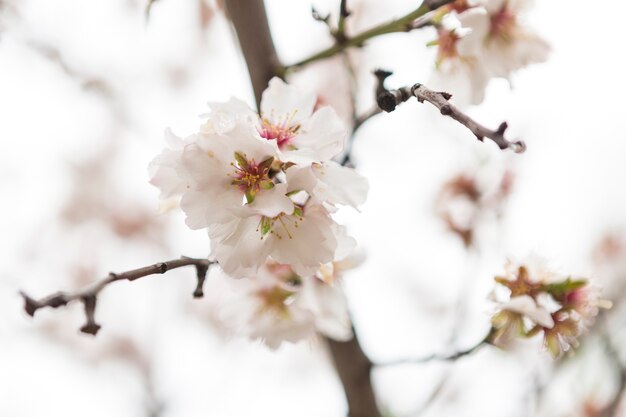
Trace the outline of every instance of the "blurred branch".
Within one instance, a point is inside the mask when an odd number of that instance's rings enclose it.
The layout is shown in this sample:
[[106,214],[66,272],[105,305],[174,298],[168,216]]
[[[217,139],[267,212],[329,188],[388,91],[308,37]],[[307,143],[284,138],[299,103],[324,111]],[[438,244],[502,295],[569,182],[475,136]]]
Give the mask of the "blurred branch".
[[493,327],[485,337],[475,345],[467,349],[455,352],[451,354],[432,354],[428,356],[419,358],[406,358],[385,362],[380,362],[373,364],[377,367],[384,367],[401,365],[406,364],[414,364],[425,363],[435,361],[442,361],[444,362],[453,361],[472,354],[484,346],[491,344],[490,339],[494,331]]
[[[421,104],[426,101],[438,108],[442,115],[450,117],[468,128],[476,137],[481,142],[486,138],[490,139],[497,144],[501,150],[510,149],[517,153],[523,153],[526,149],[526,144],[522,141],[509,141],[504,136],[508,126],[506,122],[501,123],[496,130],[489,129],[480,124],[464,113],[450,102],[451,94],[444,92],[437,92],[432,90],[421,84],[417,83],[411,87],[403,87],[393,90],[385,90],[379,93],[377,97],[377,101],[380,108],[386,112],[392,112],[400,104],[407,101],[412,97],[416,97]],[[392,74],[390,71],[378,70],[376,75],[383,80]]]
[[145,8],[145,18],[147,21],[150,17],[150,13],[153,5],[157,0],[148,0],[148,1]]
[[47,307],[56,308],[62,307],[74,301],[82,301],[85,310],[86,322],[81,328],[81,332],[94,335],[98,332],[101,327],[95,320],[95,312],[98,293],[113,282],[124,280],[133,281],[140,278],[156,274],[162,274],[174,269],[187,266],[196,266],[197,285],[193,295],[197,298],[203,296],[202,287],[210,265],[215,263],[206,259],[201,259],[182,257],[182,258],[164,262],[120,273],[111,273],[105,278],[81,290],[74,292],[58,292],[37,300],[32,298],[23,292],[20,293],[24,299],[24,309],[30,316],[34,316],[37,310]]
[[293,64],[286,66],[285,69],[290,70],[307,65],[313,62],[329,58],[349,48],[356,47],[362,47],[366,41],[379,36],[391,33],[410,31],[425,26],[422,24],[416,24],[415,21],[423,18],[430,12],[442,6],[453,2],[455,0],[425,0],[418,8],[401,17],[374,27],[352,37],[345,34],[344,29],[344,22],[347,15],[347,10],[343,1],[340,13],[339,27],[336,33],[335,39],[336,41],[334,45]]
[[284,70],[280,63],[272,39],[263,0],[225,0],[226,9],[235,29],[245,61],[249,70],[249,74],[258,108],[260,102],[261,94],[267,87],[269,80],[275,76],[283,77]]
[[619,369],[619,375],[618,388],[615,395],[611,401],[598,413],[598,417],[618,417],[619,415],[621,401],[626,393],[626,366],[624,365],[608,331],[602,337],[607,352],[607,356],[616,364]]
[[363,351],[353,328],[354,337],[351,340],[343,342],[333,340],[329,338],[326,339],[339,377],[344,389],[348,403],[349,413],[349,417],[382,417],[378,408],[374,391],[373,390],[371,378],[371,371],[373,364]]

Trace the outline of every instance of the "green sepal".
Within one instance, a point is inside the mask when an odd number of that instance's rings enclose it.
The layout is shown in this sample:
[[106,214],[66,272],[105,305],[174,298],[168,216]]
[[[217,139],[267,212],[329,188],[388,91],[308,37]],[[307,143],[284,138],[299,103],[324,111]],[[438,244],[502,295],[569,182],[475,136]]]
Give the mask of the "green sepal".
[[247,160],[244,155],[238,152],[235,152],[234,155],[236,161],[240,168],[244,170],[248,170],[249,169],[249,165]]
[[258,166],[258,168],[260,172],[264,173],[269,171],[274,161],[274,157],[270,157],[262,161]]
[[567,294],[573,291],[583,287],[587,284],[587,280],[583,279],[576,279],[568,278],[564,281],[556,283],[544,284],[541,289],[549,294],[557,300],[563,299]]
[[275,184],[270,180],[262,180],[259,184],[260,188],[265,189],[263,190],[268,190],[273,188]]
[[263,216],[261,220],[260,225],[262,235],[266,235],[271,229],[271,219],[265,216]]
[[254,201],[256,193],[251,189],[249,189],[245,191],[245,196],[248,204],[250,204]]

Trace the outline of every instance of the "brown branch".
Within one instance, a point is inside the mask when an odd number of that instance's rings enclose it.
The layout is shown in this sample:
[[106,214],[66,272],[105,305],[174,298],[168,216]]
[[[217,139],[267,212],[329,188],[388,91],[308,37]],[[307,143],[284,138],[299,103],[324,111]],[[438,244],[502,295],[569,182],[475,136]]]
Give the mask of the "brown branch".
[[414,364],[425,363],[435,361],[448,362],[457,360],[463,357],[468,356],[474,353],[482,347],[486,345],[490,345],[490,338],[494,332],[493,327],[486,336],[482,340],[472,347],[449,354],[432,354],[428,356],[419,358],[404,358],[386,362],[379,362],[374,365],[377,367],[381,367],[394,366],[406,364]]
[[425,0],[418,8],[401,17],[373,27],[353,36],[348,36],[342,31],[342,35],[338,38],[335,32],[335,38],[336,42],[331,46],[308,57],[285,67],[285,70],[293,70],[307,65],[314,62],[332,57],[344,51],[349,48],[360,48],[369,40],[386,34],[410,31],[427,25],[426,20],[430,19],[431,12],[442,6],[453,2],[455,0]]
[[248,69],[257,104],[259,107],[261,95],[267,86],[270,79],[275,76],[283,76],[284,70],[279,60],[272,39],[263,0],[225,0],[226,9],[235,29]]
[[[517,153],[523,153],[526,149],[526,144],[522,141],[510,141],[505,138],[505,133],[508,127],[507,122],[502,122],[496,130],[490,129],[477,122],[459,109],[450,102],[451,94],[444,92],[433,91],[422,84],[417,83],[411,87],[403,87],[393,90],[383,90],[377,96],[377,101],[380,108],[386,112],[392,112],[400,104],[407,101],[412,97],[416,97],[419,103],[428,102],[438,108],[442,115],[450,117],[463,125],[471,131],[481,143],[486,138],[491,139],[501,150],[510,149]],[[391,74],[391,72],[379,70],[376,75],[383,80]]]
[[349,411],[348,417],[382,417],[378,409],[375,394],[373,390],[371,378],[371,370],[373,365],[362,349],[355,332],[354,336],[351,340],[343,342],[333,340],[329,338],[326,339],[340,380],[343,386],[347,399]]
[[95,312],[98,293],[113,282],[124,280],[133,281],[140,278],[156,274],[163,274],[168,271],[178,268],[192,265],[196,267],[197,285],[193,294],[195,298],[203,296],[202,288],[209,266],[215,262],[204,259],[182,257],[182,258],[164,262],[120,273],[111,273],[105,278],[75,292],[58,292],[37,300],[32,298],[24,292],[20,293],[24,300],[24,309],[30,316],[34,316],[39,309],[47,307],[56,308],[62,307],[74,301],[82,301],[85,310],[86,322],[81,328],[81,332],[94,335],[102,328],[95,322]]

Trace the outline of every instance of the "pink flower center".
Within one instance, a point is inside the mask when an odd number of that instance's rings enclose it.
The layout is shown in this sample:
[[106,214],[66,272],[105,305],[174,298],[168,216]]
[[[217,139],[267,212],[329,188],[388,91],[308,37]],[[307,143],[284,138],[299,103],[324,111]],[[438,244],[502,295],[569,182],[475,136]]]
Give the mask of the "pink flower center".
[[507,42],[513,38],[516,25],[516,15],[505,5],[500,10],[490,16],[490,28],[489,39],[500,39]]
[[460,38],[457,33],[453,30],[448,30],[442,28],[438,29],[438,34],[437,47],[438,45],[437,63],[440,64],[444,61],[448,59],[454,58],[458,56],[457,47],[456,45]]
[[293,140],[297,135],[301,125],[292,123],[292,120],[295,112],[283,118],[279,117],[276,121],[272,116],[271,120],[263,116],[261,118],[261,124],[258,130],[260,136],[268,140],[276,140],[279,149],[283,149],[291,144]]
[[237,152],[234,154],[235,162],[229,163],[234,169],[234,173],[226,175],[232,178],[231,184],[239,188],[248,197],[248,202],[252,202],[256,194],[262,189],[268,189],[273,187],[273,183],[269,176],[269,172],[274,158],[270,157],[259,163],[253,159],[249,160],[242,154]]

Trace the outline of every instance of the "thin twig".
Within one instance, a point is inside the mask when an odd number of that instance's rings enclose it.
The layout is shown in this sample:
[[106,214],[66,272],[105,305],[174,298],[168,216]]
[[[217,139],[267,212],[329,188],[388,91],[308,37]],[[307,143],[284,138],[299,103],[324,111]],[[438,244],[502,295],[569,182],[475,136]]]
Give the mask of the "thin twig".
[[[383,111],[377,106],[360,116],[356,116],[356,101],[353,94],[352,106],[353,110],[353,125],[351,134],[346,145],[346,151],[340,162],[341,165],[346,166],[351,166],[352,163],[351,158],[352,150],[357,131],[359,130],[362,125],[373,117],[381,113]],[[378,82],[376,88],[376,94],[378,95],[380,91],[384,90],[383,79],[378,78]],[[346,59],[348,59],[345,53],[344,55]]]
[[373,365],[377,367],[385,367],[409,364],[417,364],[431,362],[435,361],[444,362],[454,361],[463,357],[468,356],[474,353],[482,347],[491,344],[489,340],[493,332],[492,328],[485,338],[472,347],[449,354],[433,354],[424,357],[408,358],[403,358],[385,362],[378,362]]
[[339,17],[338,21],[337,30],[335,34],[335,38],[338,43],[342,43],[346,41],[345,24],[346,18],[350,16],[350,12],[347,7],[347,0],[341,0],[340,5]]
[[158,263],[144,267],[120,273],[111,273],[106,277],[80,290],[73,292],[58,292],[39,299],[34,299],[25,293],[19,292],[24,300],[24,309],[30,316],[34,316],[39,309],[47,307],[54,308],[62,307],[74,301],[82,301],[85,310],[86,322],[81,328],[81,332],[94,335],[98,332],[101,326],[96,323],[95,316],[97,297],[105,287],[114,282],[124,280],[133,281],[140,278],[156,274],[161,274],[174,269],[187,266],[196,266],[197,285],[193,295],[197,297],[203,297],[202,287],[210,265],[215,262],[204,259],[181,257],[183,258]]
[[[400,104],[407,101],[412,97],[416,97],[418,102],[422,103],[426,101],[438,108],[442,115],[450,117],[468,128],[476,137],[481,143],[486,138],[491,139],[501,150],[510,149],[517,153],[522,153],[526,150],[526,146],[524,142],[519,140],[515,141],[510,141],[505,138],[505,133],[508,127],[507,122],[502,122],[496,130],[490,129],[477,122],[459,109],[450,102],[451,94],[444,92],[438,92],[430,89],[422,84],[417,83],[411,87],[403,87],[393,90],[385,90],[379,93],[377,97],[377,101],[380,108],[387,112],[392,112]],[[386,71],[379,71],[378,76],[386,78],[392,73]]]
[[620,405],[626,393],[626,365],[624,365],[609,333],[608,332],[603,335],[602,339],[606,348],[607,355],[619,368],[619,375],[618,388],[616,393],[612,400],[602,409],[598,415],[600,417],[616,417],[619,415]]
[[442,6],[453,2],[455,0],[425,0],[418,8],[401,17],[385,23],[376,26],[351,37],[342,32],[344,36],[342,40],[335,43],[334,45],[293,64],[284,67],[284,70],[292,70],[314,62],[332,57],[349,48],[356,47],[362,47],[366,41],[385,34],[410,31],[425,26],[423,25],[415,25],[415,20],[421,20],[424,16]]

